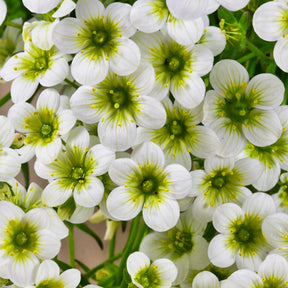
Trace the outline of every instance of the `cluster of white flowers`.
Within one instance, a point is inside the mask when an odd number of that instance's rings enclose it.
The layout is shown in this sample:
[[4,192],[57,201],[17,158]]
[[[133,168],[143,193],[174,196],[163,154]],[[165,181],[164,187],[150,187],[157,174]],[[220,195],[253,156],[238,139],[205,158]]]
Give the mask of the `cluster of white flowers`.
[[[10,96],[13,103],[6,115],[0,115],[0,287],[20,288],[75,288],[124,287],[155,288],[178,287],[185,288],[288,287],[288,112],[286,88],[288,65],[288,2],[283,0],[261,2],[245,0],[133,0],[129,1],[91,0],[18,0],[8,1],[0,0],[0,76],[3,82],[11,82]],[[71,267],[57,259],[62,239],[73,236],[70,228],[77,225],[97,238],[83,223],[87,221],[96,222],[100,218],[109,220],[110,249],[109,259],[93,270],[79,263],[85,273],[75,268],[74,254],[70,252]],[[112,254],[117,224],[132,221],[126,248],[118,255]],[[49,181],[45,188],[27,180],[26,188],[14,178],[35,158],[34,170],[38,176]],[[241,52],[248,47],[252,53],[237,56],[240,60],[230,59],[224,51],[235,40]],[[262,51],[255,43],[265,43],[260,37],[267,41],[277,41],[274,50],[268,45],[270,54]],[[13,5],[22,7],[25,17],[12,18]],[[120,265],[112,264],[121,257]],[[249,43],[248,36],[257,39]],[[278,72],[276,65],[285,72]],[[6,96],[0,100],[2,106]]]

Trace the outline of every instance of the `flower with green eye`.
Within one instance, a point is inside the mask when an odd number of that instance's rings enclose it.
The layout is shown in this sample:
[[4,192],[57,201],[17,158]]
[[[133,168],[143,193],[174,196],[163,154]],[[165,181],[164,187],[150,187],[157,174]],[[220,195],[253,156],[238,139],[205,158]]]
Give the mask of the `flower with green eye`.
[[0,244],[0,267],[0,277],[11,280],[16,286],[28,286],[33,284],[34,278],[34,274],[41,260],[50,259],[56,256],[59,252],[61,244],[60,239],[56,234],[49,229],[50,223],[50,217],[44,208],[36,208],[31,210],[25,214],[20,208],[10,202],[4,201],[0,201],[0,215],[1,213],[0,228],[1,235]]
[[239,154],[245,147],[247,140],[254,145],[262,147],[275,143],[281,135],[282,131],[282,125],[275,109],[281,104],[284,96],[284,86],[280,79],[273,75],[268,73],[259,74],[254,77],[248,82],[249,78],[247,70],[235,60],[220,60],[212,69],[210,75],[210,80],[211,84],[214,89],[207,92],[204,102],[204,124],[213,129],[219,137],[221,141],[221,147],[219,154],[225,157]]
[[208,248],[208,256],[213,265],[220,267],[228,267],[236,262],[238,269],[249,269],[254,271],[258,271],[260,265],[266,256],[270,249],[265,237],[262,232],[262,224],[269,215],[275,213],[276,207],[274,201],[270,195],[261,192],[257,192],[249,196],[244,202],[242,208],[233,203],[229,203],[223,204],[217,208],[213,216],[213,225],[219,233],[211,241]]
[[42,202],[49,207],[55,207],[66,204],[71,207],[73,213],[77,204],[93,212],[94,207],[99,204],[103,196],[104,190],[103,184],[97,177],[107,172],[108,168],[115,157],[115,153],[101,144],[97,144],[92,147],[89,146],[90,137],[88,132],[82,125],[73,129],[68,136],[66,144],[52,163],[41,163],[38,158],[35,165],[36,173],[41,177],[50,180],[50,183],[44,188],[42,196]]
[[171,164],[165,167],[165,159],[164,154],[160,147],[152,142],[145,142],[137,147],[133,152],[131,158],[116,159],[110,166],[108,172],[111,180],[119,186],[111,191],[106,202],[108,211],[115,219],[127,221],[134,218],[142,211],[145,223],[151,228],[157,231],[165,231],[170,229],[175,226],[180,215],[180,211],[177,199],[181,199],[186,196],[192,183],[190,175],[186,168],[178,164]]
[[107,78],[93,87],[87,86],[82,86],[74,92],[71,98],[71,108],[77,118],[86,123],[98,123],[98,133],[101,143],[117,151],[122,151],[126,150],[135,144],[136,134],[136,125],[148,128],[159,128],[164,125],[166,118],[166,114],[161,102],[149,96],[155,81],[153,66],[149,64],[143,64],[134,72],[127,76],[119,76],[109,72]]
[[18,150],[18,152],[21,156],[21,162],[28,162],[35,154],[42,161],[47,163],[51,162],[56,158],[62,147],[61,136],[69,132],[75,124],[76,119],[70,109],[62,109],[60,102],[62,96],[54,89],[50,89],[43,90],[40,94],[36,104],[36,108],[32,105],[26,102],[17,103],[11,107],[8,113],[8,116],[14,124],[16,129],[17,130],[25,135],[25,145]]
[[152,288],[160,288],[171,287],[172,283],[175,279],[177,274],[177,269],[172,261],[165,259],[157,259],[151,263],[147,255],[141,252],[135,252],[130,254],[127,260],[127,270],[132,280],[133,285],[127,287]]
[[203,116],[202,109],[202,104],[192,109],[183,108],[177,101],[173,104],[167,97],[163,103],[167,116],[165,125],[161,128],[157,130],[155,126],[151,129],[140,127],[137,130],[137,134],[136,143],[141,143],[145,141],[152,141],[161,147],[166,157],[167,164],[176,163],[183,165],[189,170],[191,169],[191,158],[190,153],[194,156],[202,158],[206,158],[215,155],[219,147],[219,140],[214,131],[207,127],[198,125],[201,121]]
[[120,3],[112,3],[106,9],[100,0],[79,0],[75,9],[76,18],[68,17],[60,21],[56,26],[53,32],[53,41],[58,48],[65,53],[76,53],[71,65],[71,73],[75,80],[84,85],[93,85],[102,81],[107,75],[109,69],[122,76],[128,75],[136,70],[140,63],[140,52],[138,46],[129,38],[135,33],[136,29],[132,25],[130,21],[130,15],[131,5]]
[[167,96],[170,91],[175,99],[183,106],[186,108],[194,108],[200,104],[204,98],[206,88],[204,82],[201,77],[210,72],[213,64],[213,55],[211,51],[203,45],[199,44],[192,46],[184,46],[179,44],[166,34],[160,31],[148,34],[142,32],[138,32],[132,37],[139,46],[142,54],[142,59],[152,64],[154,68],[156,81],[153,89],[149,95],[157,99],[162,100]]

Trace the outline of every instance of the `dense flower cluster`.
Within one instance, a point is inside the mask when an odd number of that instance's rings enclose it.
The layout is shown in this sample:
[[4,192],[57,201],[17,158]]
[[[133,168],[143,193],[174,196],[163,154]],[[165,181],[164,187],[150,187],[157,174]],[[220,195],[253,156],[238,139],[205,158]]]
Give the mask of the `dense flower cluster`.
[[[272,1],[244,0],[123,0],[119,1],[107,0],[0,0],[0,80],[11,84],[10,92],[0,100],[0,107],[11,98],[12,103],[7,113],[0,115],[0,286],[14,288],[124,288],[141,288],[286,287],[288,283],[288,110],[287,102],[288,60],[288,2],[283,0]],[[109,257],[105,262],[91,269],[76,259],[73,250],[73,227],[78,226],[101,244],[101,239],[83,223],[107,220],[106,240],[110,240]],[[122,252],[114,254],[117,225],[125,226],[131,221],[129,236]],[[62,239],[70,239],[70,265],[57,259]],[[42,178],[49,182],[44,188],[27,178],[28,165]],[[20,183],[16,178],[22,169],[27,183]],[[30,160],[34,157],[35,161],[32,168]],[[75,261],[82,270],[75,268]]]

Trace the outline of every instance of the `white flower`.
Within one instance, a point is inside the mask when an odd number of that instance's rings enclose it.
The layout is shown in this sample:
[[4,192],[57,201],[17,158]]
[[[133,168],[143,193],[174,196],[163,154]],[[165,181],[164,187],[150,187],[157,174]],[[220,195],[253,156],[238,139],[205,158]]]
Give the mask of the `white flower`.
[[137,128],[137,134],[136,143],[141,143],[145,141],[152,141],[160,146],[165,154],[167,164],[176,163],[183,165],[189,170],[191,169],[191,157],[190,153],[196,157],[205,158],[215,155],[219,147],[219,140],[215,132],[211,129],[202,125],[197,125],[202,121],[203,115],[202,104],[192,109],[187,109],[176,102],[172,103],[167,97],[163,103],[166,110],[167,117],[165,125],[159,129],[153,126],[153,129],[143,128]]
[[34,288],[47,287],[76,288],[80,282],[81,278],[81,274],[79,270],[75,269],[68,269],[64,271],[64,272],[60,274],[60,270],[59,267],[54,261],[50,260],[44,260],[39,266],[36,273],[35,278],[35,285],[34,285],[28,288],[36,287]]
[[217,277],[212,273],[208,271],[204,271],[199,273],[198,273],[193,280],[192,287],[193,288],[204,288],[202,287],[209,288],[221,288],[220,283]]
[[71,72],[76,81],[85,85],[93,85],[99,83],[106,77],[109,67],[113,72],[122,76],[128,75],[136,70],[140,63],[140,52],[138,46],[128,38],[135,33],[135,29],[130,22],[129,16],[131,7],[130,5],[121,3],[112,3],[105,9],[104,5],[98,0],[81,0],[77,2],[76,11],[76,18],[68,17],[60,21],[54,29],[53,40],[56,46],[62,51],[66,53],[76,53],[71,65]]
[[210,83],[214,89],[207,92],[204,102],[204,124],[213,129],[219,137],[221,142],[221,147],[219,154],[226,157],[238,154],[243,150],[248,139],[254,145],[261,147],[273,144],[278,140],[282,132],[282,126],[279,118],[275,110],[281,104],[284,94],[284,86],[280,79],[270,73],[265,73],[254,76],[248,83],[249,77],[247,70],[235,60],[220,60],[213,68],[210,74]]
[[16,151],[10,148],[14,138],[14,127],[11,121],[7,117],[0,115],[0,181],[4,181],[14,177],[19,173],[21,168],[21,164],[20,159]]
[[243,8],[248,4],[250,0],[236,0],[238,1],[230,0],[215,0],[219,3],[218,4],[222,6],[228,10],[233,11],[241,10]]
[[286,287],[288,280],[288,264],[286,260],[282,257],[278,255],[274,254],[272,255],[268,255],[264,261],[263,261],[259,267],[258,275],[252,271],[244,269],[239,270],[233,273],[228,277],[227,281],[229,281],[229,288],[244,288],[249,287],[254,288],[277,287]]
[[23,2],[24,6],[32,12],[37,13],[46,13],[55,8],[61,1],[62,0],[52,0],[48,1],[34,0],[23,0]]
[[40,260],[50,259],[56,256],[59,252],[61,244],[60,239],[49,229],[50,219],[48,214],[45,209],[37,208],[31,210],[25,214],[20,208],[9,202],[5,201],[0,201],[0,231],[1,235],[0,242],[0,260],[1,266],[0,273],[0,277],[10,279],[15,285],[22,286],[32,285],[34,276]]
[[114,160],[115,156],[114,152],[100,144],[94,146],[89,149],[89,143],[90,139],[89,134],[82,125],[73,129],[70,133],[67,139],[65,148],[61,150],[56,159],[50,163],[42,163],[37,159],[35,166],[36,173],[43,178],[49,179],[50,183],[45,187],[42,196],[43,203],[50,207],[55,207],[63,204],[68,200],[68,205],[74,206],[73,213],[75,209],[75,203],[81,207],[92,208],[99,204],[103,196],[104,190],[103,183],[96,177],[107,172],[110,163]]
[[127,260],[127,270],[131,277],[133,284],[137,287],[141,288],[145,287],[156,288],[162,288],[171,287],[172,283],[175,279],[177,275],[177,269],[172,261],[165,259],[158,259],[150,263],[150,259],[142,252],[135,252],[130,254]]
[[253,183],[253,186],[260,191],[267,191],[275,186],[279,180],[281,169],[288,171],[288,105],[281,105],[275,109],[276,112],[280,120],[282,127],[282,133],[279,138],[276,142],[268,146],[260,147],[254,145],[248,142],[242,154],[248,157],[255,158],[259,160],[263,165],[264,169],[261,175],[255,183]]
[[206,267],[210,262],[207,253],[208,247],[208,243],[202,236],[206,227],[206,221],[200,217],[196,217],[192,214],[191,205],[189,209],[181,214],[176,226],[166,232],[157,232],[151,233],[144,237],[140,246],[140,251],[146,254],[150,259],[155,260],[159,258],[166,258],[172,261],[177,268],[178,272],[177,276],[173,283],[175,285],[180,284],[187,276],[189,269],[193,269],[200,270]]
[[270,248],[263,235],[261,229],[263,221],[267,216],[274,213],[276,209],[275,204],[271,196],[264,193],[259,192],[253,194],[247,198],[243,204],[243,209],[233,203],[227,203],[222,205],[217,208],[213,216],[213,225],[220,234],[216,235],[210,242],[208,250],[208,256],[213,265],[220,267],[228,267],[236,262],[238,269],[245,268],[256,271],[258,270],[260,265],[266,256]]
[[267,41],[277,41],[273,53],[274,59],[278,67],[284,71],[288,73],[288,63],[287,58],[288,48],[287,44],[288,44],[286,36],[288,32],[287,18],[288,8],[286,1],[270,1],[265,3],[258,7],[253,16],[253,27],[257,35],[261,38]]
[[185,197],[192,183],[190,174],[184,167],[178,164],[172,164],[165,167],[165,159],[164,154],[160,147],[152,142],[145,142],[134,150],[131,158],[116,159],[111,165],[108,171],[112,181],[116,183],[120,187],[115,188],[109,195],[107,199],[107,208],[109,213],[115,218],[121,220],[128,220],[132,219],[142,211],[144,220],[148,226],[157,231],[165,231],[175,226],[179,217],[179,207],[177,200]]
[[71,96],[71,108],[78,119],[87,123],[98,123],[98,133],[101,143],[118,151],[124,151],[134,145],[136,137],[136,125],[148,128],[160,128],[165,124],[166,116],[165,110],[159,101],[149,96],[149,94],[153,87],[155,80],[154,71],[152,65],[148,64],[143,64],[133,73],[128,76],[115,76],[114,73],[109,73],[105,80],[93,87],[86,86],[82,86]]
[[15,55],[8,60],[0,71],[1,75],[5,81],[10,81],[14,79],[11,88],[11,95],[13,103],[19,102],[23,102],[29,99],[37,89],[39,83],[45,87],[51,87],[61,83],[65,79],[69,72],[69,68],[67,60],[59,50],[54,46],[49,50],[42,50],[38,48],[31,42],[27,41],[24,47],[24,51]]
[[155,71],[156,83],[150,95],[160,100],[164,99],[170,91],[174,97],[180,104],[186,108],[193,108],[199,105],[204,98],[206,88],[204,82],[201,77],[206,74],[211,70],[213,62],[213,55],[211,51],[200,43],[192,47],[180,45],[167,35],[159,31],[154,33],[148,34],[138,32],[132,37],[140,47],[142,54],[142,59],[149,62],[153,65]]
[[17,130],[25,135],[25,144],[22,148],[18,149],[18,152],[21,156],[21,162],[28,162],[34,155],[35,152],[40,161],[50,163],[56,158],[62,147],[61,136],[68,133],[75,124],[76,120],[71,110],[67,109],[61,109],[60,101],[61,97],[55,89],[46,89],[40,94],[36,104],[36,109],[31,104],[24,102],[17,103],[11,107],[8,113],[8,116],[14,124],[16,129]]
[[0,24],[1,26],[6,17],[7,11],[7,6],[4,0],[0,0]]
[[261,164],[257,159],[245,158],[237,161],[233,158],[223,158],[216,156],[205,159],[204,170],[197,169],[190,172],[192,177],[193,184],[189,195],[192,196],[197,196],[193,204],[196,215],[200,215],[211,218],[216,208],[223,203],[232,202],[241,205],[247,197],[251,195],[251,191],[247,188],[245,186],[255,183],[261,175],[263,168]]

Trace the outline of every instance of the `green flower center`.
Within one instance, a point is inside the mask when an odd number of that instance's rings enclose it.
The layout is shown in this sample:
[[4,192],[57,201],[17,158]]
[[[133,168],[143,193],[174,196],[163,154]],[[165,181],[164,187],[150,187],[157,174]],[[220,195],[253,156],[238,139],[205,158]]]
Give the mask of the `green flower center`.
[[271,278],[264,279],[266,280],[264,281],[263,282],[263,288],[286,288],[287,286],[286,281],[275,277]]
[[215,176],[217,177],[213,177],[211,180],[211,183],[212,187],[217,188],[223,188],[225,186],[226,182],[226,181],[225,177],[221,176]]
[[42,56],[41,56],[35,60],[34,65],[34,69],[39,72],[43,70],[47,70],[49,67],[49,62],[48,58],[44,55]]
[[64,288],[64,286],[62,282],[60,281],[58,281],[51,279],[47,280],[45,280],[39,283],[36,287],[37,288]]
[[237,234],[238,241],[244,243],[245,243],[250,240],[250,237],[251,235],[249,231],[245,229],[240,229]]
[[52,135],[53,131],[53,127],[49,124],[43,124],[40,129],[40,133],[43,138],[48,138]]
[[85,172],[83,168],[81,167],[76,167],[78,166],[74,167],[73,167],[70,175],[71,177],[72,178],[77,181],[82,180],[84,180],[85,176]]
[[0,182],[0,201],[3,200],[5,200],[10,201],[12,198],[14,193],[13,192],[13,191],[8,184],[4,182]]
[[135,281],[143,286],[143,288],[149,288],[154,287],[157,285],[159,285],[159,277],[155,266],[153,266],[148,268],[140,270],[136,275],[134,279]]
[[184,132],[184,128],[183,125],[181,125],[178,121],[174,120],[170,125],[170,128],[169,126],[171,134],[177,136],[183,133]]
[[19,232],[15,237],[15,241],[17,246],[21,246],[25,245],[28,241],[29,239],[28,235],[25,232],[21,231],[23,232]]
[[157,194],[158,185],[156,179],[144,179],[141,184],[142,191],[146,194]]
[[192,236],[193,235],[189,232],[181,231],[179,229],[175,228],[172,229],[168,231],[168,235],[170,239],[170,241],[168,241],[168,246],[171,250],[172,248],[174,252],[181,256],[186,253],[191,251],[193,247]]
[[129,91],[124,88],[115,88],[117,89],[113,89],[109,90],[108,95],[109,98],[112,105],[115,109],[127,107],[128,106],[130,102],[129,99],[130,99],[129,94],[130,96]]
[[173,52],[172,51],[171,56],[170,56],[165,59],[164,64],[167,67],[168,71],[169,71],[173,73],[178,72],[183,70],[184,64],[184,60],[181,54],[177,55],[175,52],[175,56]]
[[101,46],[106,43],[109,37],[109,36],[105,30],[100,30],[98,31],[94,31],[92,32],[93,36],[93,40],[96,46]]

